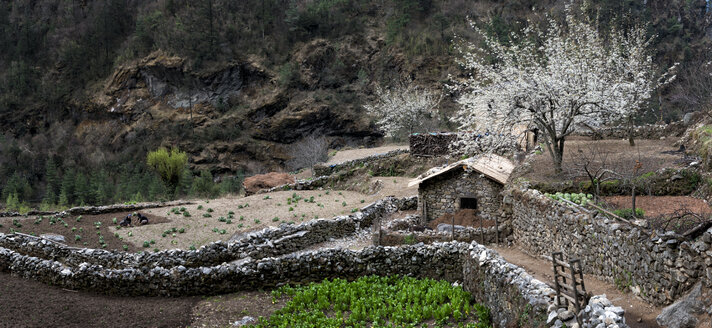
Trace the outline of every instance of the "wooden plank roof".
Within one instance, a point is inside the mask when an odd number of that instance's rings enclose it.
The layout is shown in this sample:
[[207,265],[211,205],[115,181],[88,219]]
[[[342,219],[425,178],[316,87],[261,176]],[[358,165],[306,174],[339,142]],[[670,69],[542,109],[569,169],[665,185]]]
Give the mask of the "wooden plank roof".
[[424,177],[421,177],[411,180],[408,185],[409,187],[417,185],[423,182],[458,168],[467,168],[472,169],[503,185],[506,183],[514,168],[514,164],[506,158],[497,155],[491,154],[485,156],[470,158],[456,162],[440,169],[434,170],[431,169]]

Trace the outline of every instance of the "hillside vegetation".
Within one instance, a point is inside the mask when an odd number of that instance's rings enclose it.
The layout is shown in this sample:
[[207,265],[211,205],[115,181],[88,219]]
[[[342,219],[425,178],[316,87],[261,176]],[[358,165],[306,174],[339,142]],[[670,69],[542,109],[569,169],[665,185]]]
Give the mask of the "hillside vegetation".
[[[48,197],[58,202],[65,184],[69,204],[150,199],[175,195],[145,163],[146,153],[161,146],[177,146],[188,153],[189,176],[203,170],[204,181],[218,175],[252,174],[280,169],[292,158],[288,146],[310,135],[326,135],[332,147],[376,144],[383,138],[362,106],[374,99],[374,89],[407,80],[435,91],[442,91],[450,76],[462,75],[453,45],[454,36],[477,41],[467,17],[502,40],[529,23],[538,24],[544,20],[543,11],[559,19],[567,1],[521,0],[492,1],[436,0],[197,0],[101,0],[75,1],[53,0],[2,0],[0,4],[0,124],[0,174],[4,199],[17,193],[13,202],[38,202]],[[660,68],[681,62],[679,78],[664,90],[639,120],[678,119],[682,112],[709,107],[709,90],[698,86],[711,83],[703,64],[710,61],[710,8],[706,0],[642,1],[592,0],[585,13],[603,30],[612,25],[649,24],[650,34],[657,34],[654,57]],[[441,103],[441,128],[452,129],[446,115],[455,109],[454,95],[446,94]]]

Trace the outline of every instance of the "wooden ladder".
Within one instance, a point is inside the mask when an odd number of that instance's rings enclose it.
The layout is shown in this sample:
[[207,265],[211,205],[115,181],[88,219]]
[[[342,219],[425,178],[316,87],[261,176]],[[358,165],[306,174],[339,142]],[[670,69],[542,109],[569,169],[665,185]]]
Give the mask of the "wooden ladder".
[[[579,315],[582,309],[588,302],[589,297],[585,289],[584,281],[581,263],[579,259],[570,259],[568,263],[564,261],[562,252],[552,252],[553,271],[554,273],[555,288],[557,295],[557,306],[569,308],[568,302],[572,302],[574,306],[576,319],[580,327],[584,326]],[[570,284],[567,280],[566,271],[568,268]]]

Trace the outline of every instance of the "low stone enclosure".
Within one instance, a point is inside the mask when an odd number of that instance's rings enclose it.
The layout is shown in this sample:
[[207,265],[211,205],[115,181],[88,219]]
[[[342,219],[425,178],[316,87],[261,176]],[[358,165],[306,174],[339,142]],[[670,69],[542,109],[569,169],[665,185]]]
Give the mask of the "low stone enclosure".
[[681,296],[699,281],[712,288],[712,227],[692,241],[671,232],[661,234],[611,219],[597,212],[571,206],[553,200],[533,189],[510,189],[511,196],[505,197],[505,202],[512,206],[513,240],[519,248],[535,256],[549,256],[554,252],[562,251],[567,256],[580,259],[585,273],[591,274],[622,287],[628,288],[636,295],[656,305],[664,305],[669,304]]
[[[370,221],[394,211],[415,208],[415,198],[396,199],[390,198],[367,206],[362,212],[332,220],[317,220],[297,225],[285,225],[247,234],[234,241],[212,243],[194,251],[173,250],[154,253],[133,254],[100,250],[78,249],[29,236],[0,234],[0,270],[61,287],[109,294],[130,296],[143,295],[159,296],[206,295],[274,287],[287,283],[303,283],[338,277],[352,279],[365,275],[389,275],[398,274],[447,280],[459,283],[479,301],[490,308],[496,326],[550,326],[561,327],[565,322],[568,327],[577,326],[571,311],[557,308],[554,290],[531,276],[522,269],[505,261],[495,252],[475,243],[452,242],[398,247],[371,246],[361,251],[334,249],[305,252],[299,251],[315,243],[351,233],[368,225]],[[593,296],[581,316],[585,327],[624,327],[623,310],[601,296]]]
[[92,215],[117,212],[138,211],[138,210],[161,207],[178,206],[192,204],[192,202],[184,201],[173,201],[169,202],[153,202],[130,204],[119,204],[103,206],[90,206],[74,207],[61,212],[37,211],[29,211],[28,213],[22,214],[18,212],[0,212],[0,217],[15,217],[27,215],[30,216],[40,215],[47,216],[58,216],[63,217],[67,215]]
[[452,225],[446,224],[440,224],[441,229],[431,230],[421,229],[420,222],[422,222],[419,215],[410,215],[403,219],[397,219],[390,222],[379,230],[374,231],[373,240],[374,245],[391,246],[401,245],[411,243],[428,243],[455,241],[469,243],[473,241],[483,245],[494,244],[509,244],[513,242],[512,233],[511,220],[500,222],[495,226],[482,228],[454,225],[454,234]]

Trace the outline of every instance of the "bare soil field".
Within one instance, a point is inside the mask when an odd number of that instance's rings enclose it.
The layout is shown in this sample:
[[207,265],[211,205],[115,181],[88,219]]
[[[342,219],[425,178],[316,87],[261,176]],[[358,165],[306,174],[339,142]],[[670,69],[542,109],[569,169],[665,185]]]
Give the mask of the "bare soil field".
[[635,140],[636,146],[630,147],[627,140],[592,140],[581,137],[577,137],[566,140],[562,166],[563,172],[560,174],[556,172],[553,166],[551,157],[545,149],[539,154],[532,155],[528,160],[531,168],[523,177],[536,181],[557,182],[568,179],[584,178],[584,173],[574,164],[581,161],[581,153],[588,154],[594,153],[607,154],[607,163],[606,168],[621,173],[626,173],[632,170],[638,160],[642,163],[641,173],[657,171],[662,168],[669,168],[680,167],[686,163],[683,154],[676,152],[678,148],[674,146],[674,139],[657,140]]
[[[658,229],[666,231],[674,231],[681,234],[686,232],[704,221],[710,221],[712,214],[712,209],[708,203],[701,199],[685,196],[636,196],[636,207],[642,209],[645,217],[648,221],[653,229]],[[632,207],[631,196],[613,196],[602,198],[615,209],[623,209]]]
[[[351,191],[335,190],[281,191],[244,197],[230,197],[211,200],[197,201],[193,205],[183,206],[190,216],[184,216],[178,207],[178,214],[170,212],[172,208],[158,208],[145,211],[153,216],[166,218],[162,223],[129,228],[133,236],[124,236],[124,239],[140,247],[146,241],[156,241],[148,249],[165,249],[198,247],[214,241],[227,240],[234,234],[257,230],[282,224],[296,224],[317,218],[332,218],[336,216],[350,214],[373,202],[389,196],[403,197],[417,194],[417,187],[406,187],[410,178],[396,177],[372,177],[370,182],[380,184],[378,192],[369,195]],[[184,233],[168,231],[175,227],[184,229]]]
[[[675,215],[677,212],[685,210],[707,217],[712,216],[712,209],[708,203],[701,199],[685,196],[636,196],[636,207],[641,208],[644,212],[645,216],[650,218],[654,217],[669,216]],[[631,208],[632,202],[630,196],[611,196],[601,198],[606,202],[610,204],[616,209]]]
[[[32,234],[38,236],[42,234],[55,234],[65,236],[65,244],[76,247],[102,248],[101,239],[107,250],[116,250],[139,251],[143,245],[132,242],[129,233],[135,229],[137,223],[134,219],[134,227],[118,228],[114,221],[114,217],[118,223],[130,212],[118,212],[100,215],[71,216],[52,223],[54,219],[50,217],[43,217],[40,221],[39,216],[7,218],[0,218],[0,232],[9,233],[13,230],[27,234]],[[162,216],[153,215],[146,212],[140,211],[149,218],[149,224],[142,227],[169,224],[170,220]]]
[[337,151],[335,155],[330,158],[325,164],[332,165],[341,163],[374,155],[387,153],[391,151],[402,149],[409,149],[409,145],[389,145],[381,147],[353,149],[343,150]]
[[118,297],[71,291],[48,285],[32,280],[16,277],[6,273],[0,273],[0,327],[16,328],[25,327],[184,327],[191,325],[191,314],[201,301],[201,297],[158,298],[148,297]]
[[37,235],[47,233],[64,235],[66,244],[77,247],[102,248],[101,239],[107,250],[146,251],[161,250],[179,248],[188,249],[192,246],[196,248],[214,241],[227,240],[234,234],[257,230],[282,224],[295,224],[318,218],[331,218],[352,213],[371,203],[388,196],[403,197],[417,194],[417,187],[406,187],[410,179],[402,177],[370,177],[370,184],[377,185],[377,191],[371,194],[340,190],[283,191],[242,197],[235,196],[211,200],[200,200],[191,205],[150,209],[141,212],[149,218],[149,224],[119,228],[117,223],[130,212],[113,213],[101,215],[85,215],[78,220],[78,216],[68,217],[54,223],[50,223],[50,217],[45,217],[40,221],[35,217],[0,218],[0,232],[7,233],[14,231]]
[[68,290],[21,278],[5,273],[0,273],[0,313],[0,328],[45,327],[222,327],[229,327],[231,323],[245,316],[255,317],[266,316],[285,305],[283,299],[273,303],[269,291],[250,291],[206,297],[120,297]]

